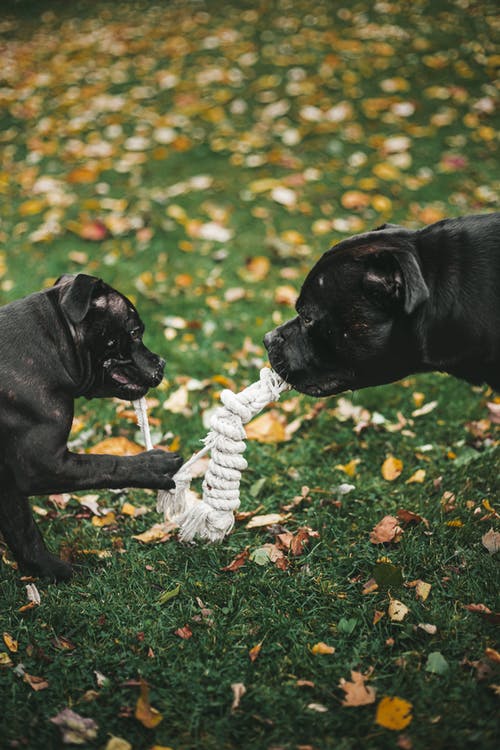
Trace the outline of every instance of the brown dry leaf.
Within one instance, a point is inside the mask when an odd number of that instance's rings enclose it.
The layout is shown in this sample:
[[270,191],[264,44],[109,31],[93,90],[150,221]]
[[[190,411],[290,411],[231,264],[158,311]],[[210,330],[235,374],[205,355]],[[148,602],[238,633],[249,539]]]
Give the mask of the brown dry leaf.
[[143,448],[127,438],[123,436],[111,437],[103,440],[92,447],[88,450],[88,453],[93,454],[105,454],[119,456],[129,456],[138,454],[142,452]]
[[271,514],[262,515],[258,516],[253,516],[250,520],[246,525],[246,529],[259,528],[269,526],[276,524],[282,523],[290,517],[290,514],[271,513]]
[[299,556],[304,552],[304,548],[309,542],[312,537],[319,537],[319,533],[313,530],[308,527],[300,527],[295,535],[293,535],[290,545],[290,549],[291,553],[295,556]]
[[371,687],[367,687],[365,683],[371,672],[365,675],[357,671],[351,670],[351,681],[348,681],[343,678],[340,679],[339,686],[344,692],[345,696],[342,701],[342,706],[353,707],[367,705],[375,702],[376,696],[376,690]]
[[93,740],[97,737],[98,729],[97,723],[91,718],[85,718],[68,708],[64,708],[59,714],[49,720],[61,729],[63,743],[68,744],[85,744]]
[[254,419],[246,425],[245,429],[248,440],[255,440],[262,443],[274,444],[290,440],[286,430],[286,424],[282,415],[277,410],[271,410]]
[[381,468],[381,472],[384,479],[388,481],[393,481],[399,477],[403,470],[403,462],[399,459],[391,455],[386,458]]
[[500,403],[492,402],[488,402],[486,405],[488,410],[488,414],[489,418],[493,424],[500,424]]
[[140,695],[137,701],[135,712],[135,717],[142,725],[148,729],[154,729],[163,719],[163,717],[159,711],[150,705],[149,698],[149,687],[146,681],[141,678],[140,683]]
[[409,511],[405,509],[398,509],[397,514],[397,519],[403,523],[423,523],[429,529],[429,524],[428,520],[412,511]]
[[174,530],[177,529],[177,524],[171,521],[159,523],[154,524],[151,528],[140,534],[131,537],[144,544],[149,544],[164,543],[170,539]]
[[413,717],[411,711],[413,707],[411,703],[398,697],[393,697],[385,696],[379,703],[377,707],[375,720],[377,724],[391,730],[401,730],[408,726],[411,722]]
[[495,624],[500,624],[500,612],[493,612],[490,608],[485,605],[481,603],[478,604],[472,603],[467,605],[463,605],[466,610],[479,614],[489,621]]
[[34,691],[38,691],[46,689],[49,687],[48,681],[44,678],[32,675],[25,672],[23,676],[23,681],[29,684]]
[[481,537],[483,546],[488,550],[488,552],[492,555],[497,553],[500,549],[500,532],[495,531],[492,527],[490,530]]
[[252,662],[256,660],[260,653],[262,647],[263,641],[261,641],[250,649],[249,652],[249,657]]
[[335,647],[329,645],[324,642],[318,642],[311,647],[311,652],[314,654],[329,655],[335,653]]
[[3,634],[3,639],[5,644],[11,653],[16,653],[18,650],[18,641],[13,638],[9,633],[5,632]]
[[249,551],[247,547],[246,549],[236,555],[236,556],[228,565],[221,568],[224,571],[233,572],[239,569],[244,566],[249,556]]
[[399,525],[398,519],[394,516],[388,515],[383,518],[373,529],[370,533],[370,541],[374,544],[379,544],[391,542],[399,542],[403,533],[403,529]]
[[431,584],[421,580],[416,581],[415,590],[416,598],[424,602],[426,601],[430,593],[432,587]]
[[487,658],[491,661],[497,664],[500,664],[500,652],[495,649],[487,647],[484,653]]

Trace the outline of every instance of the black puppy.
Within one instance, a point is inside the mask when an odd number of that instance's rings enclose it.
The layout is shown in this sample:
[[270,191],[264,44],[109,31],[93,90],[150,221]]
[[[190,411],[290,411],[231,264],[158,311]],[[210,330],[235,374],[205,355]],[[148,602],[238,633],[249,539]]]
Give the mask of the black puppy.
[[183,462],[177,454],[155,450],[129,457],[75,454],[68,451],[67,440],[73,417],[73,400],[80,395],[89,398],[112,396],[130,400],[142,397],[148,389],[161,383],[165,362],[141,343],[144,327],[135,308],[127,298],[97,278],[81,274],[61,277],[54,287],[0,307],[0,529],[23,573],[60,580],[71,576],[72,568],[49,552],[33,519],[28,500],[29,495],[91,489],[133,487],[168,489],[175,485],[171,477]]
[[444,371],[475,384],[486,383],[495,389],[500,390],[500,212],[440,221],[415,232],[393,224],[344,240],[324,254],[306,277],[296,307],[298,316],[265,335],[265,342],[272,367],[298,391],[318,397],[395,381],[411,373],[427,371]]

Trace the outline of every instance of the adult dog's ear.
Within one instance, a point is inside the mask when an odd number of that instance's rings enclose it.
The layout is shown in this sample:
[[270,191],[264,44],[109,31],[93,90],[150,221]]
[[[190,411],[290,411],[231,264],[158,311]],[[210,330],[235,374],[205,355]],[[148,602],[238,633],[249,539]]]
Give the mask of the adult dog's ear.
[[363,285],[366,290],[374,293],[389,301],[402,303],[406,313],[410,314],[429,297],[429,289],[423,277],[421,269],[417,259],[410,250],[387,250],[368,254],[364,257],[365,269],[363,280]]
[[84,274],[79,274],[75,276],[69,275],[62,275],[56,282],[56,286],[62,286],[60,298],[60,307],[73,324],[78,324],[82,322],[87,314],[90,308],[92,300],[97,294],[102,286],[102,281],[96,277]]

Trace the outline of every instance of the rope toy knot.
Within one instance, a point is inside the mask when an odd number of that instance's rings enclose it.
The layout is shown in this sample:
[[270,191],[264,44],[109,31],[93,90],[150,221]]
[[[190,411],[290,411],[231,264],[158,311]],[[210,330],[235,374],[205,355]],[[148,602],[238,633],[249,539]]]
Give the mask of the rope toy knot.
[[[246,447],[246,435],[243,425],[247,423],[269,403],[278,400],[282,392],[291,388],[276,372],[269,368],[263,368],[260,372],[260,379],[236,395],[228,389],[222,391],[220,397],[222,405],[211,418],[210,431],[203,441],[205,446],[190,458],[173,477],[176,484],[175,489],[166,491],[160,490],[157,497],[157,511],[168,517],[174,517],[180,527],[180,537],[184,542],[199,537],[213,542],[222,540],[231,530],[234,524],[234,513],[240,503],[240,488],[241,472],[247,468],[247,462],[242,455]],[[192,477],[191,468],[196,461],[209,452],[211,456],[202,486],[203,496],[202,501],[192,500],[188,493]],[[133,403],[147,450],[152,450],[147,413],[146,402],[143,398]]]

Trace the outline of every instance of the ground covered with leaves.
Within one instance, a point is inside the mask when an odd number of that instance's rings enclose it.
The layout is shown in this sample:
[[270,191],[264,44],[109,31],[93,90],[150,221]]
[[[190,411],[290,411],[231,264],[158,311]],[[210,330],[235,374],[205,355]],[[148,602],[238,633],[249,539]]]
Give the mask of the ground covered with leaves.
[[[256,379],[265,359],[262,334],[293,314],[293,303],[307,269],[335,241],[390,220],[415,228],[447,216],[498,209],[498,100],[499,18],[495,2],[417,0],[413,3],[280,0],[271,3],[199,2],[188,3],[4,3],[0,31],[2,55],[0,93],[0,299],[3,303],[46,286],[64,272],[97,274],[135,300],[147,325],[147,344],[167,357],[167,379],[149,400],[155,442],[175,447],[187,458],[198,447],[222,387],[239,389]],[[498,640],[499,399],[493,393],[438,374],[410,377],[397,384],[320,401],[290,393],[250,426],[249,469],[243,476],[241,512],[232,535],[221,545],[181,544],[172,525],[161,525],[152,492],[132,490],[34,498],[34,511],[49,545],[76,566],[75,578],[65,586],[21,579],[6,549],[1,563],[0,734],[2,748],[60,748],[64,742],[112,750],[132,748],[306,750],[366,748],[494,748],[500,688]],[[74,451],[141,451],[131,406],[118,402],[79,402],[71,440]]]

